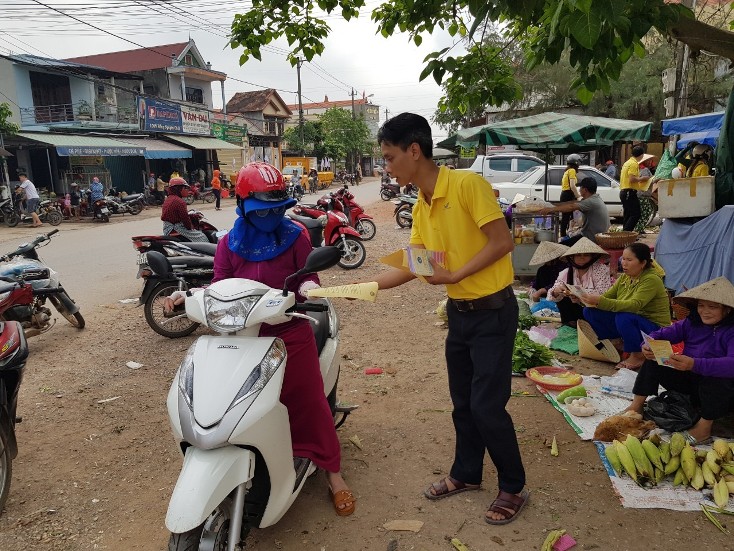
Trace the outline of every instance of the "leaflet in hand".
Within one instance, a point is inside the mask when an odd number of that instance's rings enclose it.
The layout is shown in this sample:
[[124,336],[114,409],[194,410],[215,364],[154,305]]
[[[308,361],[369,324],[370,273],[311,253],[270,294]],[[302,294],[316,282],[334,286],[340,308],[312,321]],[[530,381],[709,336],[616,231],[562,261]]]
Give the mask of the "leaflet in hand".
[[408,247],[408,266],[410,271],[416,275],[425,276],[430,276],[434,275],[434,270],[429,260],[432,259],[440,265],[444,265],[445,252],[441,251],[431,251],[421,248]]
[[378,289],[378,282],[366,282],[368,283],[352,284],[331,287],[310,289],[308,292],[308,298],[325,297],[336,298],[334,297],[356,299],[374,302],[376,301]]
[[568,289],[570,293],[580,300],[584,305],[583,297],[586,292],[583,288],[577,285],[572,284],[568,283],[565,283],[566,288]]
[[645,343],[651,350],[655,356],[656,362],[660,365],[667,365],[666,363],[670,356],[674,354],[670,341],[653,339],[647,334],[641,331],[642,336]]

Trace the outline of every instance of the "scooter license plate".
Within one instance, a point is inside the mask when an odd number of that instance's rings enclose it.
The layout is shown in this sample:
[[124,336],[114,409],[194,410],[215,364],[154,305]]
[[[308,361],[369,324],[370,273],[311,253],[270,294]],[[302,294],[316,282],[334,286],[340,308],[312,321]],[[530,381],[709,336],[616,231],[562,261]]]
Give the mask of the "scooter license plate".
[[140,253],[137,260],[137,264],[140,265],[146,265],[148,264],[147,257],[147,253]]
[[101,209],[101,213],[105,214],[109,214],[109,212],[110,212],[108,208],[105,207]]

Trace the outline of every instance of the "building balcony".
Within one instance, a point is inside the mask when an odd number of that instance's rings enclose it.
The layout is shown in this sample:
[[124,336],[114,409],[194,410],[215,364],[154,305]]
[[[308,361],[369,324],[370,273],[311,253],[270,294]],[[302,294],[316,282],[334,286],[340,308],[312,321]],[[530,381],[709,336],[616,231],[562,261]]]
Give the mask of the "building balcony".
[[20,108],[21,127],[25,127],[37,125],[51,125],[59,123],[65,123],[89,121],[95,120],[100,122],[138,124],[138,111],[131,107],[123,107],[107,103],[99,103],[94,106],[94,117],[92,113],[92,106],[87,102],[83,101],[75,103]]

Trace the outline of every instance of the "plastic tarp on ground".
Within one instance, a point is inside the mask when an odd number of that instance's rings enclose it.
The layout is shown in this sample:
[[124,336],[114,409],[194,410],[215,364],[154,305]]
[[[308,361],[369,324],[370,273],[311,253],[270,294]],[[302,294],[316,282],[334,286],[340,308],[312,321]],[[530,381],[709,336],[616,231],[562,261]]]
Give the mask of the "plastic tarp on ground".
[[734,282],[734,205],[724,207],[707,217],[695,223],[688,223],[684,220],[665,219],[655,247],[655,260],[666,270],[665,286],[675,290],[676,294],[715,278],[722,276]]
[[464,147],[474,147],[481,144],[488,145],[517,145],[527,150],[536,151],[552,150],[556,152],[566,152],[596,149],[600,146],[609,145],[616,141],[648,141],[652,124],[648,122],[548,112],[536,115],[459,130],[456,134],[437,144],[440,147],[453,147],[457,145]]

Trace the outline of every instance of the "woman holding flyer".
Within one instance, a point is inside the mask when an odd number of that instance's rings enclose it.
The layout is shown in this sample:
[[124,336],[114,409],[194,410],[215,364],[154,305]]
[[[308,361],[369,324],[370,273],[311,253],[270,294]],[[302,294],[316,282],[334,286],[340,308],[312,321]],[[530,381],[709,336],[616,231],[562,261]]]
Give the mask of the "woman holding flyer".
[[700,419],[684,434],[694,445],[710,438],[713,421],[724,416],[732,410],[734,405],[734,285],[722,276],[685,292],[673,299],[688,306],[691,312],[687,318],[651,333],[650,338],[674,343],[683,342],[684,348],[682,354],[673,354],[666,358],[657,357],[648,344],[643,345],[642,352],[646,359],[637,376],[633,391],[635,396],[629,410],[642,413],[647,396],[656,394],[660,384],[667,390],[674,390],[690,396],[692,404],[700,410]]
[[576,325],[594,345],[612,360],[614,348],[609,339],[622,338],[623,350],[630,355],[624,361],[618,362],[616,368],[639,369],[645,359],[641,351],[641,331],[648,333],[671,324],[670,302],[661,277],[654,268],[649,246],[638,242],[625,248],[621,260],[624,274],[618,278],[612,287],[602,294],[584,292],[580,297],[582,303],[586,306],[583,311],[585,320],[579,320]]
[[568,262],[568,267],[560,272],[555,283],[548,293],[549,300],[556,302],[561,316],[561,324],[576,328],[578,320],[583,319],[583,306],[577,295],[584,292],[593,292],[601,294],[607,291],[612,285],[609,268],[602,260],[610,255],[589,239],[583,237],[560,257]]

